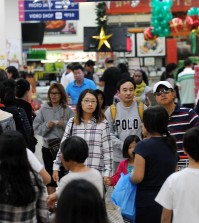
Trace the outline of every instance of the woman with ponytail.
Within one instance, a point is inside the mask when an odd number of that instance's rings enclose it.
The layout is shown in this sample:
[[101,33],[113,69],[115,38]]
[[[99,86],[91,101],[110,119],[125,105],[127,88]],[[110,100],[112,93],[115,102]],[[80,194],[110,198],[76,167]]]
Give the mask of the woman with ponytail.
[[166,110],[161,106],[156,106],[148,108],[144,111],[143,118],[143,124],[142,128],[143,134],[148,138],[142,141],[137,144],[134,150],[135,155],[134,166],[134,171],[131,177],[133,183],[138,184],[136,198],[136,218],[135,223],[146,223],[150,222],[157,223],[161,222],[161,217],[162,207],[157,203],[154,200],[160,189],[167,177],[175,171],[177,163],[177,159],[176,146],[174,138],[170,135],[167,128],[168,120],[168,114]]

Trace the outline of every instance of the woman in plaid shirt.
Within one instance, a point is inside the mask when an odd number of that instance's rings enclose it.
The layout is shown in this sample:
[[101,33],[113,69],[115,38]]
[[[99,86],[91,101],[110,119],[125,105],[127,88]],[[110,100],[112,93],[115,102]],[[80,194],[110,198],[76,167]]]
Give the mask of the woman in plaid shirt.
[[[75,118],[72,118],[68,121],[62,141],[63,142],[64,140],[72,135],[76,135],[82,137],[87,142],[89,149],[89,153],[88,157],[85,164],[89,167],[94,168],[101,172],[101,173],[104,178],[111,176],[112,172],[112,164],[113,152],[112,143],[109,126],[104,114],[101,110],[96,92],[90,89],[86,89],[80,94],[76,108],[76,114]],[[59,181],[58,175],[59,167],[61,163],[60,155],[61,154],[60,149],[55,160],[53,167],[53,177],[55,181]]]
[[1,134],[0,139],[0,222],[7,222],[12,223],[16,222],[25,223],[46,223],[48,222],[47,201],[47,195],[45,191],[45,187],[42,180],[36,172],[34,172],[29,163],[27,156],[26,148],[26,144],[24,138],[20,132],[14,131],[9,131]]

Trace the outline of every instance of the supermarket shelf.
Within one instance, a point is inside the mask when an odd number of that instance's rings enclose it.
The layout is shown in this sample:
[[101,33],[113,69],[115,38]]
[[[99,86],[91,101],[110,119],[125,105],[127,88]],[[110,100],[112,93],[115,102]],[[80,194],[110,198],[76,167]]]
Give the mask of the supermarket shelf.
[[27,62],[34,62],[35,60],[35,62],[43,60],[44,59],[26,59]]

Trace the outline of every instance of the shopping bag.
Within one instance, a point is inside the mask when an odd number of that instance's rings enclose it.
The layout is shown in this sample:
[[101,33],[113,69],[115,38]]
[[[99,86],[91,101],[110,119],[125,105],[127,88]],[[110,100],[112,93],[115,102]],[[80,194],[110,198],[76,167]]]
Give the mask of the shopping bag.
[[113,191],[112,195],[112,199],[113,203],[120,207],[121,212],[122,216],[123,216],[128,219],[134,221],[135,219],[136,210],[135,207],[135,201],[137,186],[131,182],[130,177],[131,173],[125,175],[122,173],[121,172],[121,176]]

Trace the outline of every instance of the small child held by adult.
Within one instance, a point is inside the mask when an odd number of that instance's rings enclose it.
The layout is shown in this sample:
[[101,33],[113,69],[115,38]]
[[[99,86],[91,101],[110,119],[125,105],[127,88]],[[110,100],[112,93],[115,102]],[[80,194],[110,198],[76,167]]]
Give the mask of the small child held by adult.
[[189,167],[182,170],[174,173],[168,177],[155,199],[156,202],[163,206],[162,216],[161,223],[194,223],[198,222],[199,216],[199,201],[198,203],[199,192],[198,188],[199,182],[199,151],[198,147],[199,143],[199,128],[195,127],[189,130],[185,133],[183,141],[185,153],[188,155],[189,161]]
[[67,184],[73,180],[82,179],[86,180],[92,183],[98,190],[102,198],[103,196],[103,182],[102,177],[99,171],[95,169],[91,168],[88,168],[84,163],[88,156],[88,150],[89,152],[88,146],[85,140],[82,138],[78,136],[72,136],[68,138],[61,144],[61,159],[62,163],[65,168],[66,169],[70,171],[68,174],[61,178],[61,179],[56,192],[48,196],[48,206],[49,208],[53,208],[55,207],[55,203],[58,199],[59,198],[61,193]]
[[133,171],[134,161],[134,154],[133,152],[136,145],[140,140],[140,138],[136,135],[129,135],[125,140],[123,146],[123,151],[122,149],[123,155],[123,157],[127,159],[125,159],[120,162],[118,167],[115,173],[112,177],[108,178],[107,179],[105,182],[106,186],[115,186],[120,178],[121,173],[124,173],[125,175],[132,172]]

